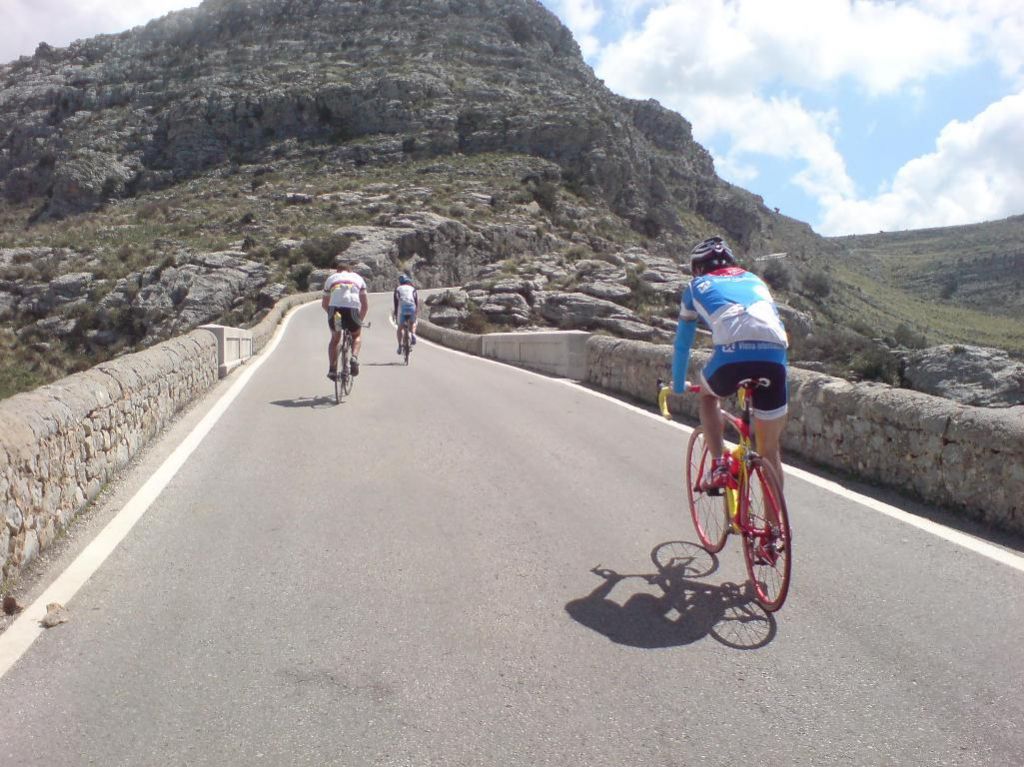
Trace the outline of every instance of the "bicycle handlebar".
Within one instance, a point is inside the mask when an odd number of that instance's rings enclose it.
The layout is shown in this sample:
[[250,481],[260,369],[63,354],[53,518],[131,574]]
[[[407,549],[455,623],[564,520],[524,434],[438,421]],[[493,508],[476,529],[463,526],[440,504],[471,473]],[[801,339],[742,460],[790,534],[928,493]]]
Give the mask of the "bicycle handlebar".
[[[668,406],[668,397],[672,392],[672,387],[664,382],[661,378],[657,380],[658,389],[658,403],[659,409],[663,417],[667,420],[671,420],[672,416]],[[701,392],[701,385],[687,384],[684,388],[684,392],[697,393]]]

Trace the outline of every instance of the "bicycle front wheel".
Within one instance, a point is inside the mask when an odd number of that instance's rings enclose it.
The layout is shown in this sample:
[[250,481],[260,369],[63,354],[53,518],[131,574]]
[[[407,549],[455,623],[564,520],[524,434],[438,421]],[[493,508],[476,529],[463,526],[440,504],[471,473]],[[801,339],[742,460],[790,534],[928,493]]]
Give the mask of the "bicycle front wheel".
[[781,486],[774,467],[758,457],[751,461],[749,480],[740,500],[744,507],[741,513],[743,533],[743,546],[748,572],[758,603],[769,612],[778,610],[786,600],[791,577],[791,533],[786,505]]
[[730,527],[726,493],[721,489],[717,490],[718,495],[709,495],[703,488],[703,481],[710,468],[711,456],[707,448],[703,427],[698,427],[692,433],[687,447],[686,479],[688,507],[699,539],[703,547],[710,553],[715,553],[721,550],[725,543]]

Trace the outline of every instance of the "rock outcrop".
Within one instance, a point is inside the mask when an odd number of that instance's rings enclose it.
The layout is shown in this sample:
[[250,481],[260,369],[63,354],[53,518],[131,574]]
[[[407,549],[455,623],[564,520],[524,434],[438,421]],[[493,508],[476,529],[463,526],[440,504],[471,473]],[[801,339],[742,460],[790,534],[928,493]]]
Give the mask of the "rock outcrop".
[[990,407],[1005,407],[1024,404],[1024,363],[1012,359],[1002,350],[968,345],[940,345],[908,353],[904,359],[903,376],[907,384],[915,390],[957,401],[966,405]]

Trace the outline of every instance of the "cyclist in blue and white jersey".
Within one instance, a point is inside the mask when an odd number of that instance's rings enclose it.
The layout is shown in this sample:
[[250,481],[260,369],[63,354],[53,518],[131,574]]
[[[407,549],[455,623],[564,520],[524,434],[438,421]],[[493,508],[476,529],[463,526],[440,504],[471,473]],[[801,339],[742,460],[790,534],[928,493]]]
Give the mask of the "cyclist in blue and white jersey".
[[753,394],[754,430],[758,452],[775,467],[781,483],[782,473],[780,442],[787,415],[787,335],[768,287],[758,276],[739,267],[729,247],[721,237],[711,237],[697,244],[691,252],[692,280],[683,293],[673,360],[673,389],[677,394],[684,391],[690,353],[699,318],[711,329],[713,353],[701,373],[700,417],[709,451],[713,458],[710,476],[705,479],[709,487],[724,487],[728,475],[719,398],[734,395],[740,381],[750,378],[769,380],[770,386],[756,389]]
[[397,327],[398,354],[402,354],[402,328],[404,323],[408,322],[410,330],[410,345],[416,345],[416,328],[418,308],[418,293],[410,277],[404,274],[399,277],[399,284],[395,289],[393,298],[394,304],[394,311]]
[[[338,265],[337,270],[326,279],[323,290],[322,307],[327,313],[328,323],[331,334],[328,348],[329,364],[328,378],[334,380],[337,376],[337,366],[342,328],[349,330],[353,338],[353,345],[350,367],[352,377],[359,374],[358,356],[361,348],[361,331],[368,309],[367,287],[363,278],[352,270],[351,264],[343,263]],[[340,325],[336,326],[334,316],[336,312],[340,313]]]

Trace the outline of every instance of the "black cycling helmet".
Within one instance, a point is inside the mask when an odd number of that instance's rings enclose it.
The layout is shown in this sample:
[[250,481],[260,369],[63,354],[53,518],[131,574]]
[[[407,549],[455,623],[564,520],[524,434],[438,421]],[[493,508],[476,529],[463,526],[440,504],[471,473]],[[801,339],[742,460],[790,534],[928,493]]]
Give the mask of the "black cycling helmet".
[[692,249],[690,257],[691,273],[697,273],[698,269],[701,274],[727,266],[734,266],[737,262],[727,243],[720,236],[714,236],[705,239],[699,243]]

